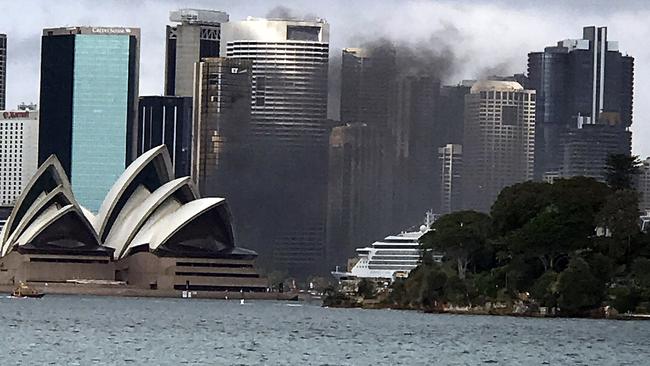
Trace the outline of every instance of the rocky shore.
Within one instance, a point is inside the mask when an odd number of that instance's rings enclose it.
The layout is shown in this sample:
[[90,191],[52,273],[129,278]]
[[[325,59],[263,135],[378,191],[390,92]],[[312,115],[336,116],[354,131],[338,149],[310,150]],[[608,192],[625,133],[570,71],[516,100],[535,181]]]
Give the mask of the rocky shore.
[[487,304],[484,306],[457,306],[445,304],[436,307],[426,308],[421,308],[409,306],[398,306],[391,304],[379,299],[364,299],[361,297],[352,297],[341,294],[336,294],[327,296],[323,299],[323,307],[341,308],[384,309],[417,311],[434,314],[479,315],[526,317],[545,318],[560,318],[564,317],[598,319],[629,320],[650,320],[650,314],[618,313],[615,309],[607,307],[595,309],[579,314],[573,314],[569,315],[563,314],[558,308],[550,309],[542,307],[532,306],[530,304],[518,303],[513,305],[499,304]]

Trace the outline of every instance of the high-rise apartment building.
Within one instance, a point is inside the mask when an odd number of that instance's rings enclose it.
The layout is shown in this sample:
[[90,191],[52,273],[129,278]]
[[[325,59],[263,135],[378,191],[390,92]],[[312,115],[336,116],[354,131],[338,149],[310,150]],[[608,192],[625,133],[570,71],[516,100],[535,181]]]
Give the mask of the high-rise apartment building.
[[284,267],[297,275],[312,273],[324,264],[325,208],[327,185],[327,142],[330,127],[327,121],[327,84],[329,41],[329,25],[320,19],[312,21],[250,18],[243,21],[222,23],[221,55],[231,59],[252,61],[251,139],[254,149],[253,164],[257,174],[256,185],[249,191],[250,197],[258,198],[258,204],[249,209],[255,213],[254,230],[246,244],[264,254],[271,255],[275,266]]
[[624,154],[629,155],[631,150],[631,132],[620,128],[603,123],[585,124],[577,128],[567,129],[561,136],[561,164],[560,177],[567,178],[578,176],[591,177],[605,183],[605,168],[608,156],[612,154]]
[[525,90],[519,83],[511,81],[479,81],[472,86],[471,91],[466,97],[463,155],[463,204],[465,208],[488,212],[493,202],[502,189],[513,184],[533,179],[535,135],[535,91]]
[[[569,39],[558,42],[556,46],[546,47],[543,52],[534,52],[529,54],[527,88],[536,90],[537,94],[537,143],[535,176],[539,180],[545,173],[563,170],[562,165],[564,160],[562,141],[568,139],[561,136],[566,133],[575,134],[566,130],[579,128],[578,124],[597,124],[605,118],[609,122],[616,121],[615,126],[622,130],[629,128],[632,122],[634,58],[621,54],[618,47],[618,42],[607,40],[607,28],[590,26],[583,29],[583,37],[579,39]],[[627,138],[621,134],[622,143]]]
[[463,156],[462,145],[456,144],[448,144],[438,149],[438,154],[440,170],[440,203],[440,213],[445,214],[453,212],[461,209],[462,179],[462,168]]
[[248,219],[249,211],[257,212],[251,206],[261,203],[250,200],[251,188],[258,183],[256,172],[252,170],[250,136],[252,61],[223,58],[206,58],[196,64],[195,76],[194,111],[194,130],[192,146],[192,176],[202,194],[209,196],[227,197],[232,206],[237,237],[248,240],[248,225],[255,225]]
[[36,148],[38,144],[38,110],[15,110],[13,111],[0,111],[0,206],[12,206],[37,169],[38,158]]
[[182,9],[170,12],[170,21],[180,23],[175,25],[167,25],[166,31],[165,91],[165,95],[186,96],[191,97],[193,92],[194,72],[194,64],[207,57],[220,57],[221,24],[229,21],[228,14],[220,11],[199,9]]
[[61,28],[44,29],[42,39],[41,66],[39,141],[39,164],[44,162],[51,154],[56,154],[71,181],[77,200],[90,210],[98,210],[108,190],[135,155],[137,124],[139,45],[140,30],[136,28],[108,27],[67,27]]
[[361,123],[354,123],[333,128],[329,142],[329,165],[327,219],[327,252],[330,265],[345,265],[347,258],[353,256],[355,248],[378,239],[377,233],[385,231],[381,221],[377,219],[377,212],[382,210],[382,200],[378,192],[378,180],[382,175],[385,150],[383,144],[383,137],[378,128]]
[[134,136],[137,140],[135,144],[136,156],[139,156],[153,148],[163,144],[167,147],[171,158],[172,168],[176,177],[190,176],[192,129],[192,97],[162,96],[140,96],[138,110],[137,132]]
[[7,51],[7,39],[6,34],[0,34],[0,110],[4,110],[6,103],[6,85]]

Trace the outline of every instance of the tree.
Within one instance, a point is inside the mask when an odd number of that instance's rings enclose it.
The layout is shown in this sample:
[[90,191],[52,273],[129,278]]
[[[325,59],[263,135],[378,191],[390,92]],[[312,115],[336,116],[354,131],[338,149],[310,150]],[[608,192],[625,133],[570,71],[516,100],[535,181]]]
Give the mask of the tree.
[[617,190],[608,197],[603,207],[597,215],[596,222],[599,228],[606,237],[599,238],[599,242],[606,248],[600,249],[610,257],[618,260],[629,257],[634,250],[633,239],[640,235],[639,218],[640,214],[638,209],[639,197],[637,191],[626,189],[624,190]]
[[442,216],[432,226],[433,231],[422,239],[422,247],[426,250],[431,249],[442,252],[448,258],[456,262],[458,276],[461,280],[465,279],[465,275],[469,264],[477,252],[484,247],[491,231],[491,220],[488,215],[474,211],[461,211]]
[[637,258],[632,264],[631,273],[634,278],[636,283],[641,287],[650,289],[650,259],[644,258]]
[[435,303],[444,299],[444,288],[447,282],[447,276],[443,271],[442,272],[437,264],[433,266],[429,267],[429,271],[425,275],[420,290],[419,303],[424,306],[428,307],[435,304]]
[[357,293],[365,299],[369,299],[374,297],[375,293],[376,287],[374,282],[368,279],[364,278],[363,280],[362,278],[358,284],[357,291]]
[[593,309],[601,305],[604,298],[606,288],[605,283],[596,277],[592,272],[588,263],[582,258],[576,257],[571,259],[568,268],[558,276],[557,292],[559,296],[558,300],[558,304],[562,310],[569,314],[577,314],[583,311]]
[[[522,257],[524,260],[534,258],[538,259],[543,266],[544,271],[554,270],[557,259],[566,256],[572,248],[574,234],[572,228],[566,225],[564,217],[560,215],[556,209],[550,207],[546,210],[535,217],[527,223],[520,229],[507,236],[503,239],[506,245],[513,257]],[[585,236],[590,234],[586,231]]]
[[551,185],[547,183],[542,183],[529,181],[504,188],[500,193],[497,198],[491,209],[491,215],[494,227],[496,232],[501,235],[516,229],[520,228],[546,208],[551,202]]
[[638,192],[628,189],[616,191],[608,197],[603,207],[597,215],[597,224],[608,229],[614,238],[621,239],[627,239],[632,236],[638,234],[640,230],[639,225],[639,197]]
[[547,271],[541,276],[540,276],[532,287],[530,292],[531,292],[533,298],[538,301],[541,306],[552,307],[557,306],[557,284],[558,274],[553,271]]
[[636,176],[640,173],[641,162],[638,156],[631,156],[624,154],[610,154],[607,159],[605,169],[605,175],[607,183],[614,190],[632,189],[634,188]]

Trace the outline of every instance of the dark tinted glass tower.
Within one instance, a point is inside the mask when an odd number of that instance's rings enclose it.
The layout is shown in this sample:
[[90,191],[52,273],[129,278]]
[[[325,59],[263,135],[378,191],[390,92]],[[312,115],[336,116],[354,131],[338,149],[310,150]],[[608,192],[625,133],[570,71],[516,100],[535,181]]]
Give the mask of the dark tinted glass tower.
[[[535,178],[540,179],[545,173],[572,170],[561,167],[564,162],[562,141],[568,140],[562,137],[566,130],[579,128],[583,125],[605,123],[624,131],[632,125],[633,76],[633,58],[622,54],[618,49],[618,42],[607,41],[607,27],[592,27],[584,27],[582,39],[571,39],[558,42],[557,46],[548,47],[542,52],[529,53],[527,87],[537,91],[537,110],[536,115],[537,133]],[[625,134],[620,134],[622,140],[626,139]]]
[[166,51],[165,74],[165,95],[192,96],[194,77],[194,64],[207,57],[219,57],[221,27],[221,23],[228,22],[229,18],[228,14],[220,11],[197,9],[182,9],[170,12],[170,20],[179,24],[166,26]]
[[135,141],[138,92],[139,28],[77,27],[44,29],[42,38],[39,137],[39,164],[43,163],[51,154],[56,154],[70,178],[76,198],[84,206],[93,211],[98,209],[111,186],[135,155]]
[[347,48],[342,51],[341,78],[341,121],[347,125],[334,128],[330,137],[327,220],[327,240],[329,266],[345,265],[345,259],[355,255],[354,248],[384,237],[397,226],[393,219],[393,171],[397,154],[390,124],[390,110],[394,107],[396,66],[396,52],[390,43],[363,48]]
[[440,91],[440,83],[436,78],[427,76],[414,76],[401,76],[395,84],[395,99],[391,105],[389,113],[390,137],[389,145],[394,146],[395,152],[392,171],[393,181],[393,230],[402,230],[418,223],[427,211],[439,207],[439,174],[437,152],[437,147],[445,144],[443,124],[436,120],[436,113]]
[[250,200],[252,188],[258,183],[256,173],[251,168],[251,147],[249,143],[251,112],[251,82],[252,62],[243,60],[220,58],[206,58],[196,65],[195,99],[192,170],[192,175],[201,193],[206,196],[226,197],[230,203],[236,224],[236,235],[238,239],[249,241],[247,234],[254,222],[249,215],[253,215],[257,211],[253,207],[259,203]]
[[190,176],[191,148],[192,124],[192,97],[162,96],[141,96],[139,100],[137,130],[136,155],[139,156],[150,149],[162,144],[166,145],[169,151],[172,162],[172,167],[176,177]]
[[354,256],[355,248],[378,239],[377,235],[385,230],[381,222],[377,218],[382,209],[382,200],[378,199],[377,180],[381,177],[383,158],[383,139],[377,128],[361,123],[352,123],[345,126],[335,127],[332,131],[329,142],[329,175],[327,215],[327,246],[328,262],[330,266],[338,265],[344,268],[347,258]]
[[391,45],[382,45],[377,47],[365,48],[347,48],[342,50],[341,110],[341,121],[346,123],[351,122],[360,122],[383,129],[388,128],[389,110],[394,96],[395,82],[397,74],[396,51]]
[[0,34],[0,110],[5,110],[6,104],[6,77],[7,55],[7,38],[5,34]]
[[440,92],[438,107],[436,110],[436,121],[438,132],[441,136],[440,139],[442,143],[438,148],[445,146],[447,144],[463,144],[464,109],[465,107],[465,95],[469,94],[471,86],[469,81],[465,84],[450,86],[442,86]]

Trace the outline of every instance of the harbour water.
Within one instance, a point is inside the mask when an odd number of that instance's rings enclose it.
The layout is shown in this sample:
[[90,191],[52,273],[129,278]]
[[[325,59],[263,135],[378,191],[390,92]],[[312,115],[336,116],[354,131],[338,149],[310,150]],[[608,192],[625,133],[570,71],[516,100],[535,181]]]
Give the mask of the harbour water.
[[642,365],[650,363],[650,322],[567,319],[530,319],[522,318],[425,314],[406,311],[343,309],[330,309],[302,303],[251,301],[242,305],[239,300],[162,299],[67,296],[48,295],[42,299],[22,299],[0,298],[0,365],[346,365]]

